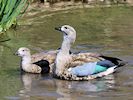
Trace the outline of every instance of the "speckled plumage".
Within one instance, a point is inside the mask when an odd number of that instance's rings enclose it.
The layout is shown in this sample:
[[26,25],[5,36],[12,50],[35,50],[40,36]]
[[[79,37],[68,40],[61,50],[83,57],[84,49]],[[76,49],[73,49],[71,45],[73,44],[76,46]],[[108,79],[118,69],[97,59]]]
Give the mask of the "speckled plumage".
[[[21,66],[22,66],[24,71],[26,72],[37,73],[41,73],[42,70],[41,70],[40,66],[36,65],[35,63],[42,60],[47,60],[49,62],[50,72],[52,72],[54,65],[54,63],[58,50],[56,50],[45,52],[36,53],[32,55],[31,56],[30,51],[29,49],[25,47],[21,47],[21,49],[20,47],[16,53],[18,55],[20,51],[24,50],[29,54],[24,58],[23,56],[21,62]],[[87,61],[91,61],[95,58],[90,56],[98,56],[98,54],[92,53],[81,53],[79,54],[72,54],[72,61],[71,66],[75,66],[83,63]],[[25,65],[25,59],[27,59],[26,61],[30,60],[27,65],[27,62]],[[87,57],[88,57],[88,59],[83,59]],[[97,60],[97,57],[96,58]]]
[[[37,53],[33,55],[32,56],[29,49],[25,47],[21,47],[21,49],[20,47],[16,53],[16,55],[20,56],[21,58],[21,64],[20,62],[21,66],[20,64],[22,70],[26,72],[33,73],[44,73],[44,72],[48,73],[50,68],[48,67],[51,66],[49,67],[53,66],[54,61],[57,53],[57,51],[50,51],[46,53],[46,52]],[[45,69],[47,70],[45,71],[44,69]],[[44,68],[42,67],[46,67]]]
[[[54,70],[53,68],[53,73],[54,77],[67,80],[89,80],[105,76],[114,72],[117,67],[118,67],[120,63],[117,61],[118,59],[103,56],[103,55],[95,53],[82,53],[74,54],[70,54],[69,51],[71,47],[72,43],[74,43],[76,38],[76,32],[74,28],[68,25],[64,25],[58,28],[56,28],[56,30],[61,31],[63,34],[63,41],[61,47],[61,48],[57,54],[55,61]],[[112,60],[113,62],[111,63],[117,62],[119,63],[115,65],[117,66],[113,66],[109,68],[105,71],[96,74],[85,76],[79,77],[70,72],[69,68],[75,68],[77,66],[81,66],[82,68],[82,64],[92,62],[96,62],[104,60],[108,59],[106,60]]]
[[34,62],[32,63],[39,61],[43,59],[43,60],[47,60],[48,61],[50,65],[49,64],[50,68],[50,72],[52,72],[53,67],[54,63],[58,50],[52,50],[54,51],[42,52],[31,55],[31,62]]

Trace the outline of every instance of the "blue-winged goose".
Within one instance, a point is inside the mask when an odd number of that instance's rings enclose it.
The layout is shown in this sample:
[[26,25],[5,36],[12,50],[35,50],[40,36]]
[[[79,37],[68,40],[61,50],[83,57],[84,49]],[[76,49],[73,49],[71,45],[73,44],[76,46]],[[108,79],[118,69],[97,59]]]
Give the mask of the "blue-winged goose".
[[55,61],[55,65],[53,71],[53,76],[61,79],[72,80],[87,80],[94,79],[100,77],[102,77],[109,74],[113,73],[116,69],[116,68],[124,65],[125,63],[120,59],[112,57],[107,57],[99,54],[89,53],[88,53],[70,54],[69,51],[71,47],[71,45],[75,42],[76,36],[76,32],[74,28],[68,25],[64,25],[60,27],[55,29],[62,32],[63,34],[63,41],[61,47],[61,48],[57,54]]

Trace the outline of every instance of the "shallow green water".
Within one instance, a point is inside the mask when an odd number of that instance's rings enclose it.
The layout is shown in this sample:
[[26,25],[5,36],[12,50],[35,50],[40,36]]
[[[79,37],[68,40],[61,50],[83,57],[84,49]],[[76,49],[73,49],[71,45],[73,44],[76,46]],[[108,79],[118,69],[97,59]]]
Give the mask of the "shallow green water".
[[[82,99],[87,100],[91,99],[92,100],[119,100],[117,99],[126,100],[132,100],[133,96],[133,60],[132,62],[133,56],[132,52],[133,48],[133,7],[111,7],[109,8],[88,8],[65,10],[59,11],[41,12],[37,14],[30,16],[24,17],[19,23],[21,24],[14,30],[9,30],[6,35],[1,35],[1,41],[8,40],[10,41],[0,42],[0,100],[49,100],[56,100],[54,99],[63,100],[80,100]],[[100,79],[86,82],[77,82],[73,81],[71,82],[54,79],[49,75],[43,76],[30,74],[20,75],[19,67],[19,63],[20,59],[12,54],[19,48],[23,46],[28,47],[32,50],[32,53],[37,52],[44,50],[56,49],[60,46],[62,39],[62,34],[54,30],[54,28],[64,24],[68,24],[74,27],[77,31],[77,39],[75,43],[72,48],[72,52],[76,52],[80,51],[85,52],[87,51],[92,52],[97,52],[105,54],[105,55],[118,57],[128,62],[128,65],[122,68],[116,73]]]

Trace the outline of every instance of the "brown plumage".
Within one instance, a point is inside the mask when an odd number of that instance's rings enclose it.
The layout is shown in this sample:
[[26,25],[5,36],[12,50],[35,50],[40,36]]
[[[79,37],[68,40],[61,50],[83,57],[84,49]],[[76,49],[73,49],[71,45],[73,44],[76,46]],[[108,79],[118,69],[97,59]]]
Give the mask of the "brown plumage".
[[[54,77],[67,80],[87,80],[96,79],[94,78],[102,77],[109,74],[113,73],[118,66],[122,64],[118,62],[121,61],[123,61],[116,58],[103,56],[103,55],[95,53],[86,53],[70,54],[69,51],[71,47],[71,45],[75,42],[76,38],[76,32],[74,28],[68,25],[64,25],[60,27],[55,29],[62,32],[63,34],[63,41],[61,47],[61,48],[57,54],[55,61],[55,65],[53,71],[53,73]],[[91,68],[93,69],[93,67],[96,68],[96,67],[97,62],[103,61],[107,60],[112,64],[112,65],[104,71],[105,70],[100,71],[100,72],[93,74],[88,73],[88,71],[92,71],[91,69],[87,70],[86,67],[88,68],[88,64],[92,64],[92,63],[89,62],[94,62],[93,64],[94,66],[90,67]],[[72,68],[74,70],[75,68],[75,72],[72,72]],[[80,76],[75,76],[77,75],[82,75]],[[84,71],[88,70],[87,71],[87,72]],[[108,66],[103,66],[106,67]],[[94,73],[94,69],[93,72]]]
[[79,53],[77,54],[71,54],[72,59],[71,59],[69,67],[73,67],[84,64],[85,63],[92,62],[101,61],[99,60],[103,60],[105,59],[101,57],[100,58],[101,54],[95,53]]
[[58,51],[59,50],[57,50],[53,51],[43,52],[33,54],[32,56],[31,54],[31,61],[34,62],[41,60],[41,59],[48,60],[50,64],[53,64],[56,57],[56,55]]
[[21,47],[21,49],[20,47],[16,53],[16,55],[20,56],[21,58],[21,64],[20,62],[21,66],[20,64],[22,70],[26,72],[33,73],[48,73],[50,69],[53,69],[48,67],[51,67],[53,65],[55,57],[56,57],[57,51],[53,51],[45,52],[37,53],[33,55],[32,56],[29,49],[25,47]]

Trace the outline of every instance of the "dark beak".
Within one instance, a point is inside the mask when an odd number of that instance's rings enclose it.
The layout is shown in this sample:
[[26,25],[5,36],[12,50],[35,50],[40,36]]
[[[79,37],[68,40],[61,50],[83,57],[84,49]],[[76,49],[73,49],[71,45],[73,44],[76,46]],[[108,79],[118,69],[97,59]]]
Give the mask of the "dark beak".
[[55,27],[55,30],[61,31],[61,27]]
[[18,56],[19,55],[17,51],[16,53],[13,54],[16,55]]

